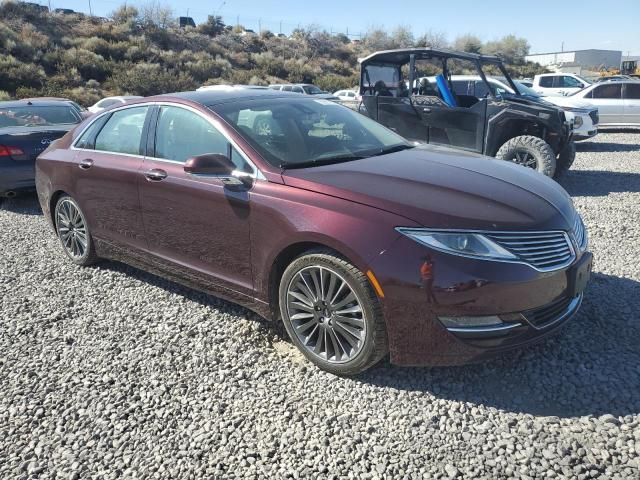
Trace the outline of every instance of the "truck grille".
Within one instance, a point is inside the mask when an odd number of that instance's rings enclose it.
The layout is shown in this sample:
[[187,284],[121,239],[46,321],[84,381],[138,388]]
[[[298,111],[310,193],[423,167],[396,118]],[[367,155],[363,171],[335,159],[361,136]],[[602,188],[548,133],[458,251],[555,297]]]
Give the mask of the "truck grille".
[[524,262],[541,271],[550,271],[563,268],[572,263],[575,258],[575,254],[567,234],[560,231],[551,231],[547,232],[498,232],[484,234],[489,238],[518,257]]
[[599,112],[597,109],[589,112],[589,115],[591,119],[594,126],[599,124]]
[[573,232],[574,234],[576,243],[581,252],[586,250],[587,244],[587,233],[583,222],[580,215],[576,215],[574,222]]
[[574,298],[562,298],[544,306],[521,313],[531,325],[538,329],[542,329],[548,327],[557,322],[565,318],[569,315],[576,311],[582,299],[582,295]]

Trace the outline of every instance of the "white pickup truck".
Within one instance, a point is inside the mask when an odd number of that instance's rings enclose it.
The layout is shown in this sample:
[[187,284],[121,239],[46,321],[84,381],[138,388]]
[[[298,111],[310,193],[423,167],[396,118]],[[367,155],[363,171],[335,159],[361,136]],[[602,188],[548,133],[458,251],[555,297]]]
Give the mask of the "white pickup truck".
[[574,93],[592,84],[578,75],[570,73],[551,73],[549,74],[539,74],[534,77],[532,89],[541,94],[548,96],[566,96]]

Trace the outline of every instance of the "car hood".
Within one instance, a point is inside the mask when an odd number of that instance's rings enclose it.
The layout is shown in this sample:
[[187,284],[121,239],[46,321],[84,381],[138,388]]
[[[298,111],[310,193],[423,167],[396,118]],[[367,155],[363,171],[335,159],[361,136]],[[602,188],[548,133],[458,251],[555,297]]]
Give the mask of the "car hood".
[[554,104],[561,107],[577,108],[586,109],[596,109],[593,105],[585,101],[571,97],[565,96],[553,96],[549,97],[545,96],[541,97],[546,101]]
[[288,185],[364,204],[396,214],[425,227],[458,229],[501,230],[569,229],[573,223],[575,212],[571,199],[564,189],[552,180],[535,171],[504,161],[441,147],[425,146],[390,154],[338,164],[301,169],[291,169],[283,171],[283,182]]

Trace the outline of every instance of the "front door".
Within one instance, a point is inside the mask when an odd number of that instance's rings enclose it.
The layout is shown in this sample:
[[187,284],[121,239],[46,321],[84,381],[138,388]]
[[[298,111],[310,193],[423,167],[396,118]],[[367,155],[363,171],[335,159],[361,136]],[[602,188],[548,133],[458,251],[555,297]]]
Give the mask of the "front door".
[[208,280],[216,287],[221,287],[252,296],[253,287],[251,264],[249,217],[250,211],[250,194],[248,190],[230,191],[217,178],[196,176],[184,172],[183,167],[187,159],[207,153],[229,154],[240,170],[247,170],[251,168],[243,157],[205,114],[184,107],[172,106],[159,106],[155,132],[150,141],[149,155],[144,161],[144,167],[140,175],[140,193],[145,230],[150,252],[162,262],[188,276],[195,275],[199,281]]
[[610,82],[597,86],[591,91],[592,97],[587,100],[597,106],[599,111],[600,125],[613,124],[619,124],[624,123],[622,92],[622,84],[617,82]]
[[76,166],[73,170],[76,183],[77,198],[83,199],[82,208],[95,237],[123,245],[145,249],[146,245],[138,192],[139,173],[143,163],[143,141],[147,116],[150,110],[148,105],[117,110],[92,124],[84,133],[76,144]]

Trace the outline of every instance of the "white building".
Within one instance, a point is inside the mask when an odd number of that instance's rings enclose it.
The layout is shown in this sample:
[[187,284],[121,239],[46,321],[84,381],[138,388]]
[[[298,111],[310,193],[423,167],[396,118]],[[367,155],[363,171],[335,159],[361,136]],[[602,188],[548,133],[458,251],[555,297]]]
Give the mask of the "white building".
[[588,50],[581,50],[533,54],[526,56],[526,60],[539,63],[541,65],[553,69],[557,69],[563,71],[578,69],[592,70],[597,71],[613,68],[620,68],[622,57],[622,51],[610,50],[586,49]]

